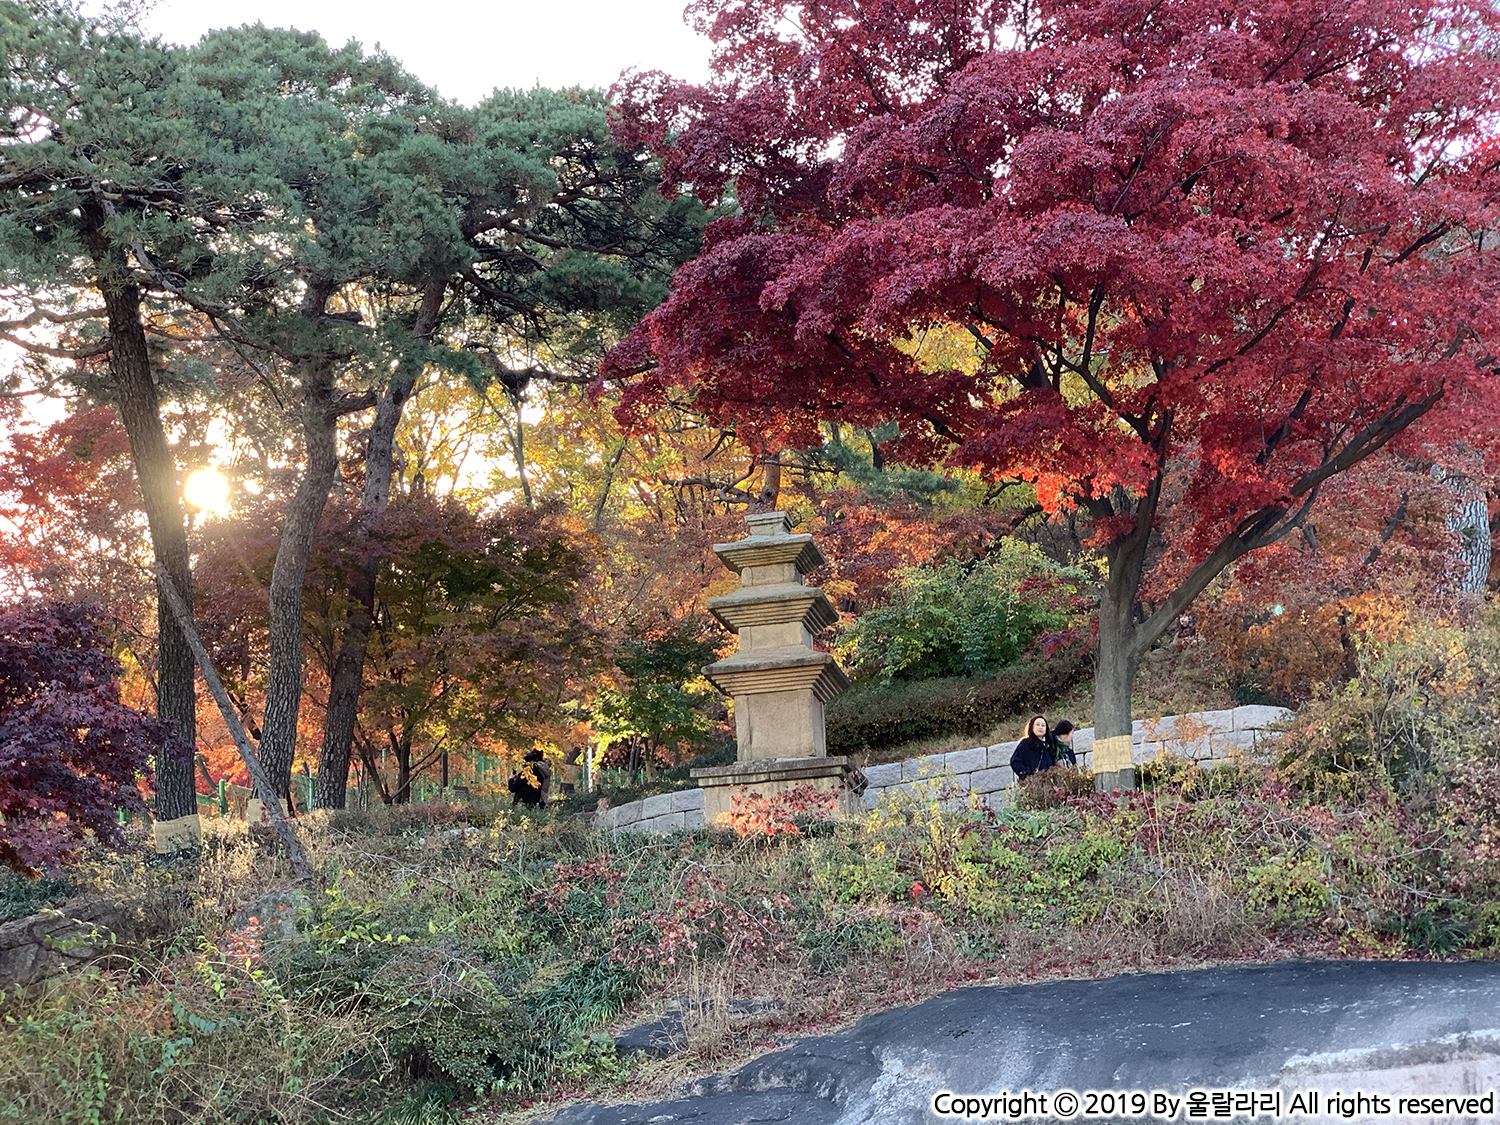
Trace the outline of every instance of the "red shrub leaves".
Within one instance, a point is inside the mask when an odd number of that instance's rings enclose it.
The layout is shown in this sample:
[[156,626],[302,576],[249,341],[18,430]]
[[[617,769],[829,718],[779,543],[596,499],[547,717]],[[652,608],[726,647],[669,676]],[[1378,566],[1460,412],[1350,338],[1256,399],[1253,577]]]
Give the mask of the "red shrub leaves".
[[150,759],[166,742],[166,726],[120,702],[117,681],[122,668],[110,653],[98,609],[60,604],[16,607],[0,614],[0,817],[0,863],[27,875],[54,868],[92,837],[105,843],[120,844],[117,808],[143,809],[136,781],[150,771]]
[[841,794],[809,785],[795,785],[769,796],[752,792],[738,793],[733,798],[733,808],[727,815],[728,826],[741,838],[773,838],[779,835],[797,836],[803,834],[798,822],[806,823],[815,820],[826,820],[834,816]]

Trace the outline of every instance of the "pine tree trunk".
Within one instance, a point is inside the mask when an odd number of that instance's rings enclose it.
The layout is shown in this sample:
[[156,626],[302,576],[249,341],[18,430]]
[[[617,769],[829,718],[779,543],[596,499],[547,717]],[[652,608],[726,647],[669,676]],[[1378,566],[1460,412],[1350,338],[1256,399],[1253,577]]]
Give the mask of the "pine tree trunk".
[[[154,558],[165,569],[183,602],[192,604],[192,576],[184,513],[181,502],[175,462],[162,423],[141,314],[141,295],[122,254],[110,247],[102,234],[104,215],[95,213],[88,241],[98,272],[97,284],[106,308],[110,337],[109,364],[121,417],[128,439],[148,525]],[[164,747],[155,758],[155,811],[158,820],[167,821],[197,813],[192,757],[196,748],[196,706],[193,653],[165,598],[158,597],[157,715],[173,725],[179,740],[178,747]]]
[[[332,671],[315,794],[316,808],[345,808],[352,745],[369,638],[373,625],[379,558],[372,555],[361,560],[350,579],[348,594],[352,610],[339,644]],[[377,524],[388,506],[394,467],[395,435],[422,364],[408,361],[400,366],[377,404],[366,450],[364,485],[361,500],[362,539]],[[436,284],[427,288],[412,334],[418,341],[429,341],[439,321],[446,284]]]
[[306,570],[314,537],[338,470],[336,393],[333,362],[322,358],[304,362],[302,377],[306,462],[300,484],[287,510],[269,589],[268,677],[260,756],[278,796],[284,799],[289,795],[303,682],[302,596]]

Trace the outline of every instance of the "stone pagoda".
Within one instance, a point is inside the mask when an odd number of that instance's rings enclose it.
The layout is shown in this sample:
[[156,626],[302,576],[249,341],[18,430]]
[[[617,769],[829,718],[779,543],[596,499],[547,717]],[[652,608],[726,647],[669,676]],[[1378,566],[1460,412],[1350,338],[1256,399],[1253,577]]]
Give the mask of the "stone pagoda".
[[702,669],[709,681],[733,700],[738,746],[737,761],[731,766],[696,769],[692,774],[705,791],[704,819],[712,826],[734,807],[735,794],[750,792],[768,796],[791,786],[809,785],[839,793],[839,812],[853,813],[864,778],[847,757],[826,755],[824,704],[849,686],[848,679],[831,655],[813,649],[812,636],[837,620],[837,613],[819,588],[804,584],[804,577],[825,561],[809,534],[791,535],[789,518],[783,511],[748,515],[749,537],[712,548],[726,567],[741,576],[740,590],[708,601],[708,608],[723,625],[740,638],[736,654]]

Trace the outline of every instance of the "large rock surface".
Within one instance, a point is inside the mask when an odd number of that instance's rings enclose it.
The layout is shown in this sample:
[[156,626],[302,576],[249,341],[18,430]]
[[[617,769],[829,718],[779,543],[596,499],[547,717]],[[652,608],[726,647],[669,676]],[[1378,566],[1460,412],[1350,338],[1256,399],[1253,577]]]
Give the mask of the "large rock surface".
[[845,1032],[800,1041],[733,1072],[692,1083],[676,1100],[645,1106],[574,1106],[556,1115],[555,1125],[747,1125],[752,1122],[790,1122],[799,1125],[899,1125],[940,1120],[928,1110],[937,1090],[982,1094],[1005,1090],[1255,1088],[1383,1090],[1394,1093],[1458,1094],[1500,1086],[1500,963],[1303,962],[1023,986],[964,988],[916,1006],[870,1016]]
[[122,904],[106,897],[92,896],[72,900],[58,907],[0,925],[0,992],[13,987],[28,988],[61,973],[84,964],[123,944],[132,942],[151,930],[138,903]]

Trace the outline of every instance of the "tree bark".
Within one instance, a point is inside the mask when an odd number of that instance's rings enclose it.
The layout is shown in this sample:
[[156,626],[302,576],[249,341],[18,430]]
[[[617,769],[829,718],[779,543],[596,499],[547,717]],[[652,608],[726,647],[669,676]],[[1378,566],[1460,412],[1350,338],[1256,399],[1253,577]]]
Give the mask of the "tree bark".
[[763,483],[760,491],[752,500],[749,509],[753,514],[777,511],[782,480],[781,452],[776,452],[765,460],[763,466]]
[[[282,842],[298,881],[310,886],[314,880],[312,869],[279,801],[273,794],[273,784],[236,714],[235,709],[199,637],[186,603],[164,584],[165,601],[205,679],[205,683],[219,710],[251,778],[254,791],[266,809],[275,830]],[[163,578],[163,568],[158,564],[158,577]]]
[[[141,291],[130,274],[124,254],[109,244],[104,233],[105,216],[98,210],[87,216],[86,240],[97,271],[96,283],[105,303],[110,339],[109,366],[142,497],[154,558],[186,603],[192,604],[192,577],[185,518],[178,485],[176,465],[162,423],[141,312]],[[197,812],[193,764],[196,741],[196,707],[193,654],[159,587],[157,612],[158,630],[157,715],[174,728],[181,745],[162,748],[155,758],[155,810],[158,821],[174,820]]]
[[1492,544],[1487,499],[1484,492],[1463,476],[1434,468],[1432,472],[1448,486],[1455,496],[1455,506],[1445,522],[1457,538],[1453,551],[1457,590],[1468,594],[1483,593],[1491,566]]
[[[1413,403],[1400,399],[1291,485],[1284,500],[1253,512],[1222,537],[1211,552],[1143,620],[1136,617],[1152,525],[1157,513],[1165,467],[1161,467],[1143,496],[1131,503],[1121,490],[1114,498],[1086,497],[1082,501],[1096,519],[1112,518],[1129,504],[1134,513],[1133,527],[1104,548],[1109,571],[1100,597],[1093,760],[1096,790],[1134,789],[1135,777],[1129,742],[1132,730],[1130,706],[1134,675],[1143,656],[1217,575],[1248,552],[1271,544],[1303,525],[1325,482],[1371,456],[1442,400],[1440,388]],[[1164,449],[1165,430],[1156,437]],[[1166,464],[1164,455],[1158,454],[1158,466]]]
[[1135,527],[1105,548],[1108,571],[1100,596],[1098,647],[1095,675],[1094,728],[1093,758],[1096,788],[1107,791],[1134,789],[1135,781],[1131,738],[1133,725],[1131,707],[1134,677],[1149,639],[1143,643],[1144,632],[1136,620],[1138,594],[1144,574],[1146,554],[1161,487],[1159,476],[1135,505]]
[[338,470],[337,443],[338,412],[334,361],[320,356],[302,362],[303,416],[306,461],[299,485],[286,513],[269,589],[268,676],[260,755],[277,796],[285,800],[289,795],[303,682],[302,594],[313,540]]
[[[341,636],[332,671],[315,791],[316,808],[345,809],[351,753],[369,637],[373,624],[379,557],[366,551],[350,578],[348,596],[352,612]],[[378,402],[366,449],[364,484],[361,499],[362,544],[384,514],[389,502],[394,466],[395,434],[423,364],[412,359],[400,366]],[[412,333],[416,341],[429,342],[440,320],[446,283],[437,283],[426,288]]]
[[401,805],[411,802],[411,785],[413,780],[410,742],[404,738],[392,738],[391,742],[397,765],[397,776],[393,796],[393,803]]

